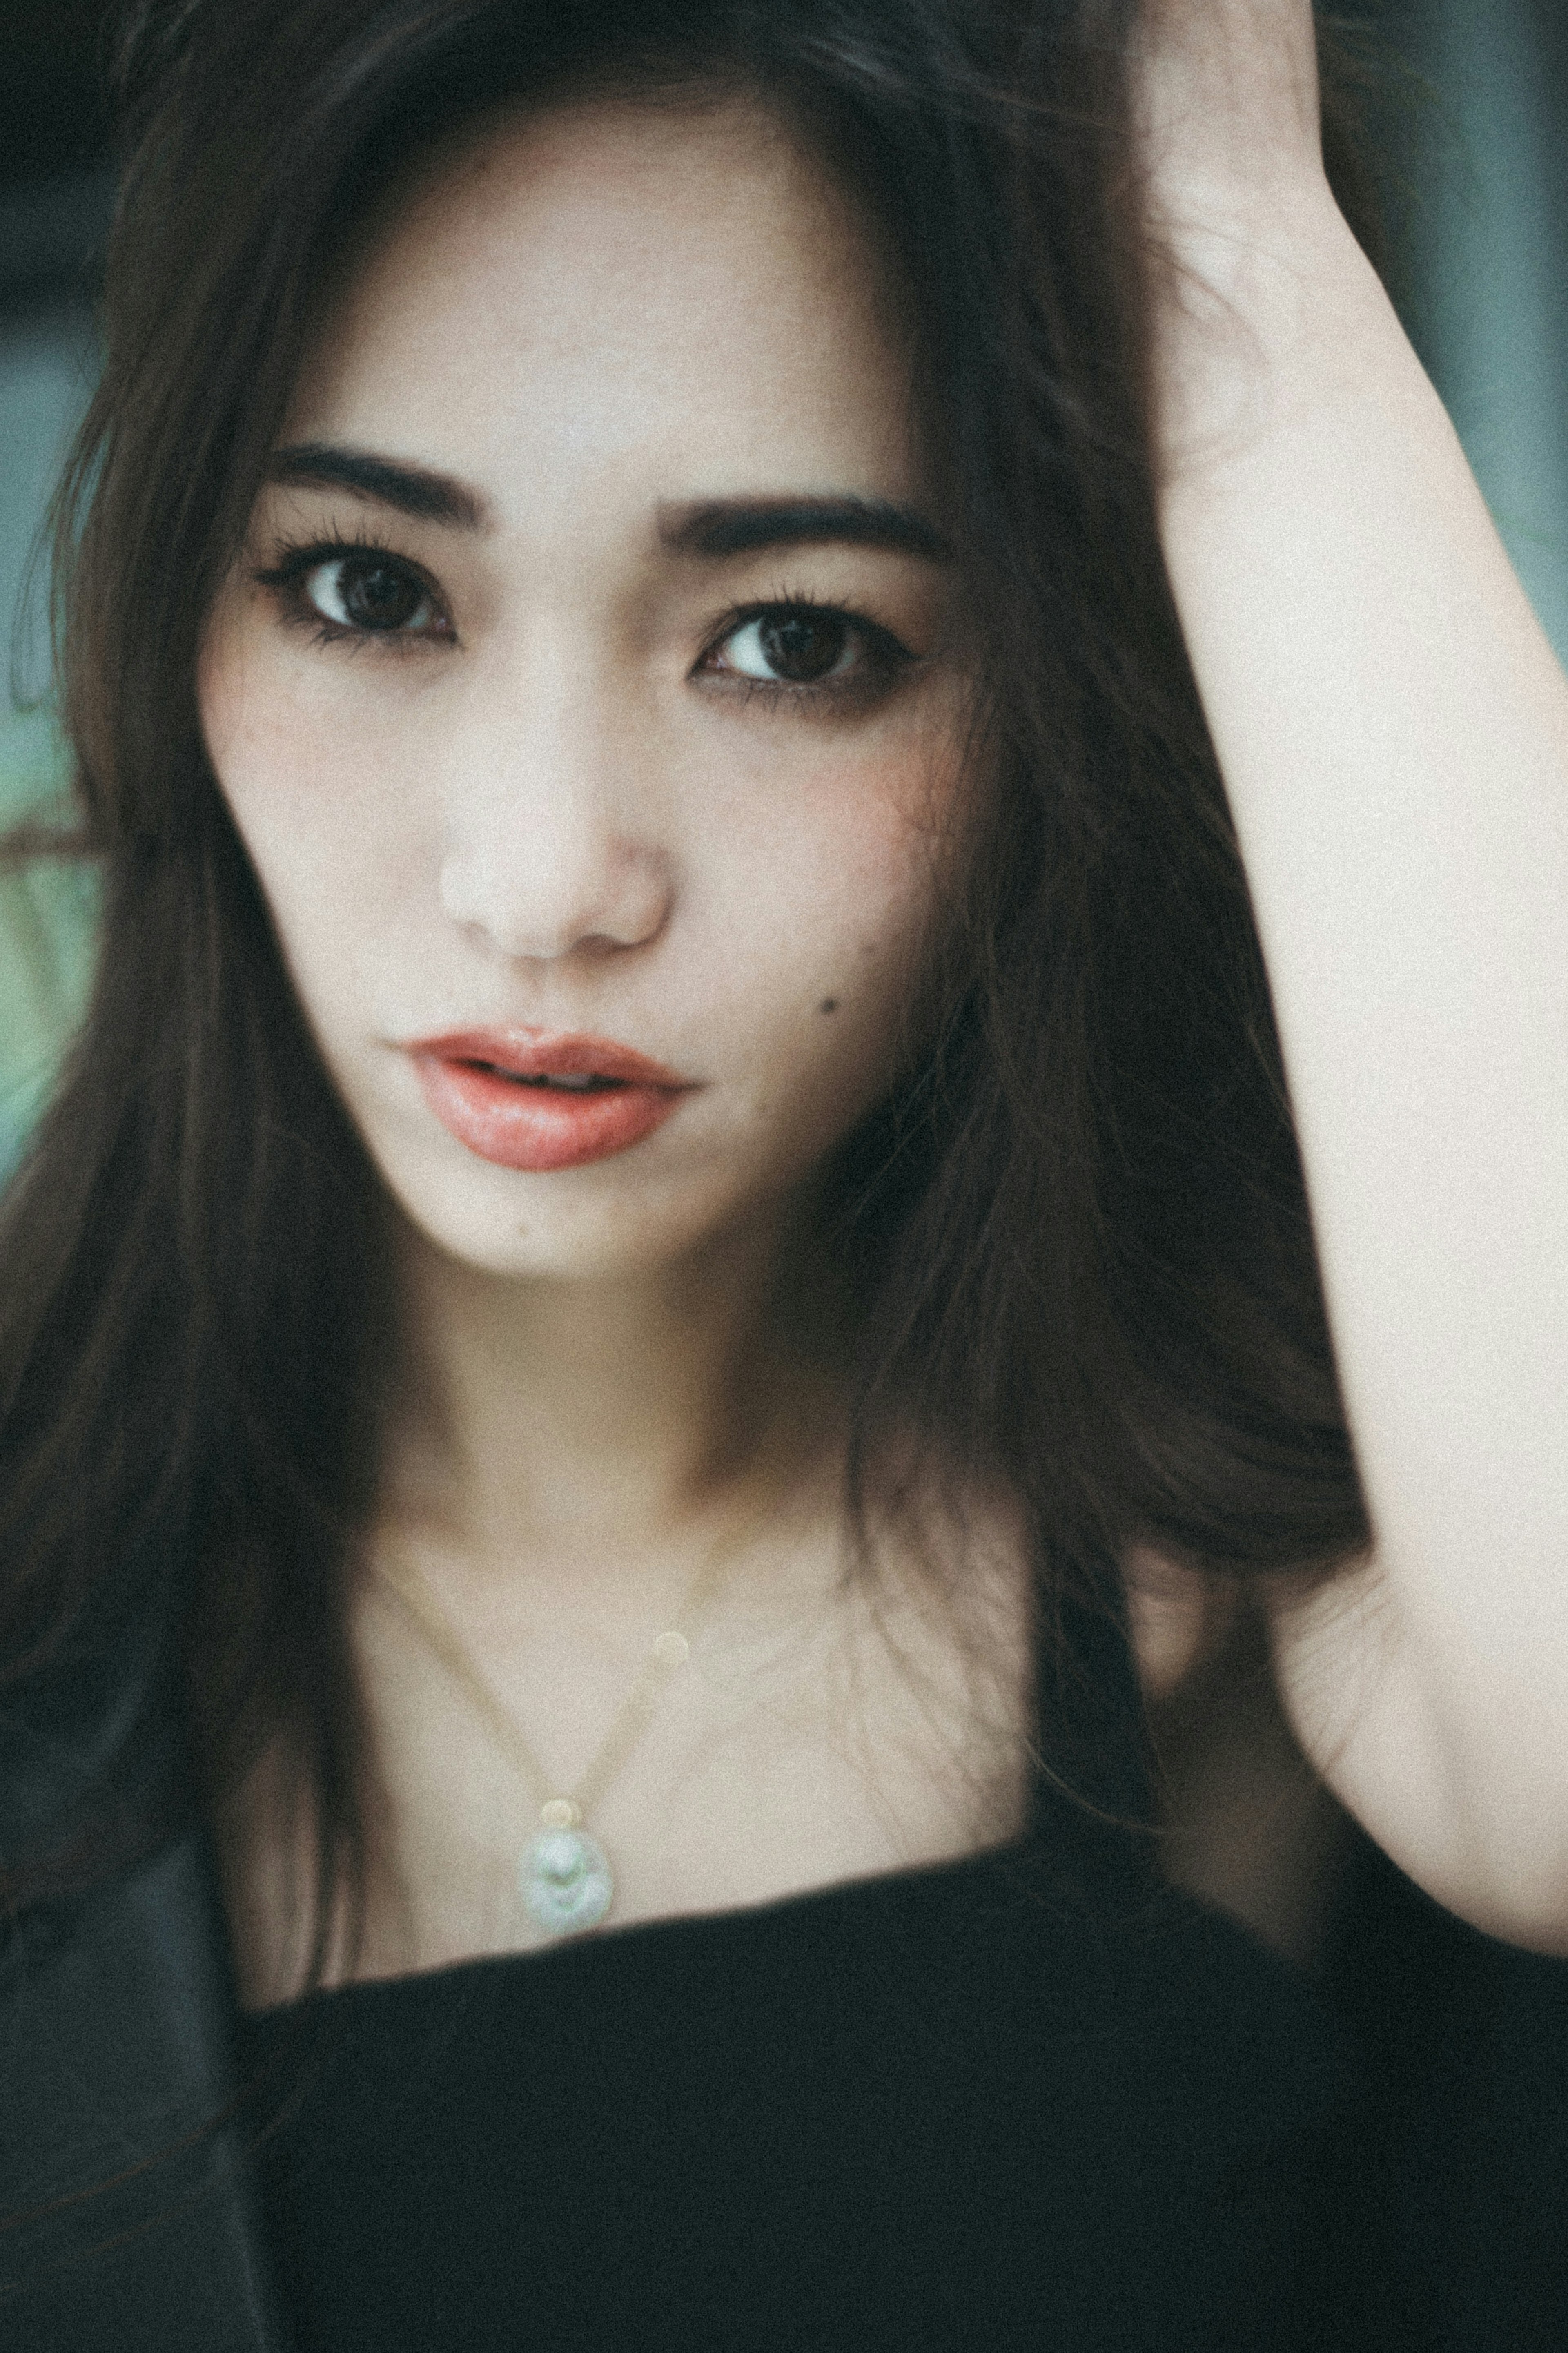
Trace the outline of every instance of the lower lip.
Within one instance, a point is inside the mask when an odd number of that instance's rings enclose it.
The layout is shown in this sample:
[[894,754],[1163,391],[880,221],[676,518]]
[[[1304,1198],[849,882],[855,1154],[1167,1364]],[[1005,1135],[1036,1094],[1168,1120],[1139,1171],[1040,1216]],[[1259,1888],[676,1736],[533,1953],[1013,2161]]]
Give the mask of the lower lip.
[[517,1170],[546,1172],[581,1166],[624,1152],[653,1133],[674,1112],[683,1091],[632,1082],[583,1092],[527,1084],[473,1063],[425,1055],[415,1059],[426,1103],[449,1133],[479,1158]]

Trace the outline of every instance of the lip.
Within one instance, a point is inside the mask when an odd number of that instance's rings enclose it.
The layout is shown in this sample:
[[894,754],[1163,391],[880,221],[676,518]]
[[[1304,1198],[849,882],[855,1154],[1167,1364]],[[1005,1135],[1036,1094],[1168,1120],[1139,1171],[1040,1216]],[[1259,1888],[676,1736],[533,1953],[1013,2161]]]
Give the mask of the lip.
[[[668,1119],[693,1083],[630,1048],[590,1036],[509,1028],[465,1030],[412,1041],[407,1045],[428,1107],[452,1135],[480,1158],[513,1169],[547,1173],[613,1156],[643,1140]],[[578,1092],[526,1083],[577,1076],[592,1077],[607,1084]]]

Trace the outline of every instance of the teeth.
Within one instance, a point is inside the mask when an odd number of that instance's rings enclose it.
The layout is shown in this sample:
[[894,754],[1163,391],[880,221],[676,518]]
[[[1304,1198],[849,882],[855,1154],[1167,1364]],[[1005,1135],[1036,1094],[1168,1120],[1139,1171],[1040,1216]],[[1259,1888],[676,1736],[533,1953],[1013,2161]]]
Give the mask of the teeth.
[[493,1063],[476,1063],[474,1067],[488,1070],[515,1084],[532,1088],[580,1092],[617,1087],[621,1082],[595,1073],[526,1074],[506,1070]]

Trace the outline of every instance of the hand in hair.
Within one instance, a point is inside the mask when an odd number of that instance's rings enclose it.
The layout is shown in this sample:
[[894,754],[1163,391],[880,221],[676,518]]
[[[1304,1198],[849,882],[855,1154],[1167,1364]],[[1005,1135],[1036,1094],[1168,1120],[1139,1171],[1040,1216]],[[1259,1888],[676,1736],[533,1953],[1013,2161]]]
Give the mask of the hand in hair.
[[1147,0],[1139,20],[1133,63],[1134,105],[1144,174],[1154,219],[1167,236],[1200,235],[1257,216],[1299,192],[1324,193],[1316,49],[1310,0]]

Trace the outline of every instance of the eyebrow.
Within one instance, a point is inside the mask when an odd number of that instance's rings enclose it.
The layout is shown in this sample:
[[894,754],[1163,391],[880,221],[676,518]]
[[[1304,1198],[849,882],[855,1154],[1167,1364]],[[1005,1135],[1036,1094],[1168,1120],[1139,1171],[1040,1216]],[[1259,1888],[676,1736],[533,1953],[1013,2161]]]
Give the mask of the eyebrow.
[[342,447],[310,442],[274,451],[265,471],[268,480],[289,486],[325,485],[345,491],[353,496],[390,506],[414,518],[468,531],[482,529],[489,519],[486,501],[474,491],[450,475]]
[[[837,493],[830,496],[707,500],[664,510],[659,520],[659,543],[669,553],[712,561],[786,546],[842,544],[881,549],[939,564],[950,562],[952,550],[934,524],[914,509],[891,501]],[[334,487],[424,521],[468,531],[479,531],[490,521],[488,504],[474,489],[446,473],[336,445],[307,442],[280,448],[268,461],[267,480],[282,485]]]
[[935,526],[915,510],[889,501],[843,495],[813,498],[732,499],[708,501],[666,512],[660,520],[659,542],[669,552],[717,561],[765,549],[804,545],[845,544],[883,549],[941,564],[951,561],[951,548]]

